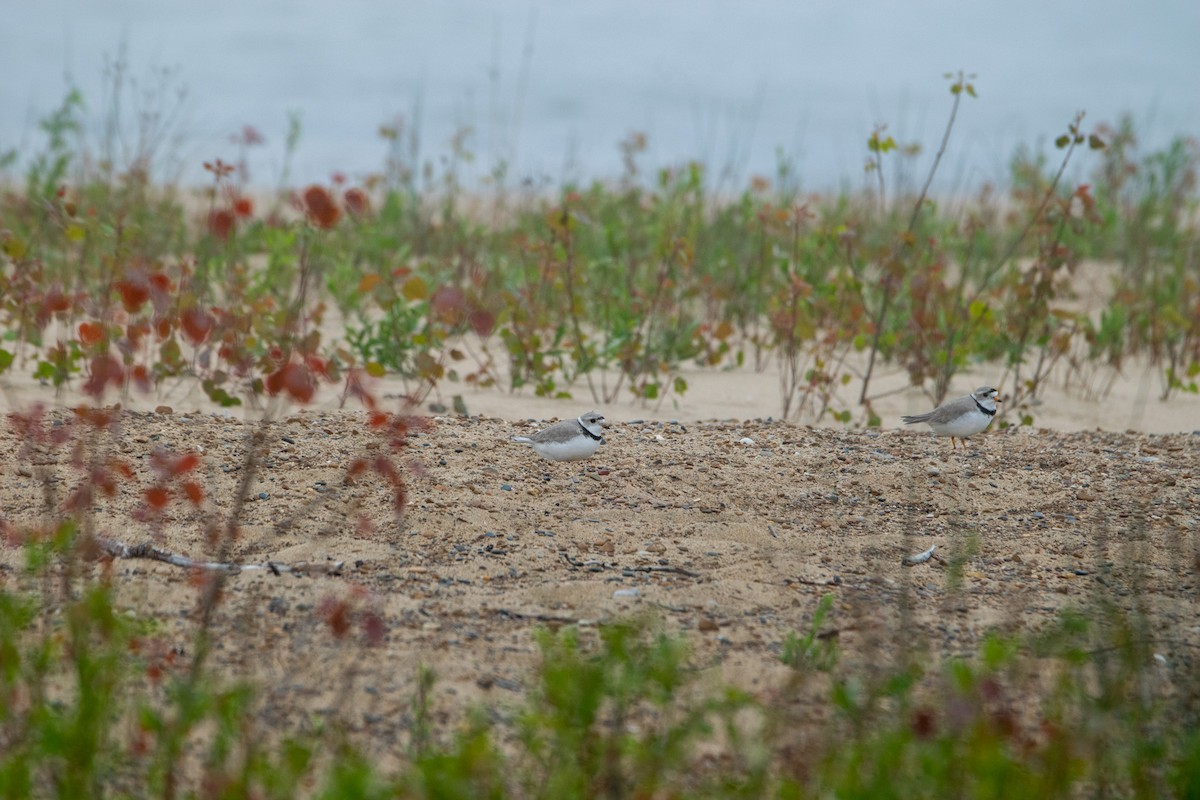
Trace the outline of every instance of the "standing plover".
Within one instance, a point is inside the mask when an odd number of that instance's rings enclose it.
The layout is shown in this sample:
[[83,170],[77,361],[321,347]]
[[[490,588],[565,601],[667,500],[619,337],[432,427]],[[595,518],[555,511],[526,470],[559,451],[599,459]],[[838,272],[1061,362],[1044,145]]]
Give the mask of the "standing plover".
[[982,386],[969,395],[948,401],[930,412],[922,414],[902,417],[902,421],[907,424],[926,422],[937,436],[950,436],[952,440],[952,449],[956,447],[958,438],[965,439],[975,434],[983,432],[990,424],[997,412],[997,403],[1001,402],[996,389],[989,386]]
[[531,444],[539,456],[554,461],[572,461],[586,459],[594,453],[604,441],[601,426],[605,417],[594,411],[590,411],[575,419],[560,421],[528,437],[524,436],[513,437],[512,441]]

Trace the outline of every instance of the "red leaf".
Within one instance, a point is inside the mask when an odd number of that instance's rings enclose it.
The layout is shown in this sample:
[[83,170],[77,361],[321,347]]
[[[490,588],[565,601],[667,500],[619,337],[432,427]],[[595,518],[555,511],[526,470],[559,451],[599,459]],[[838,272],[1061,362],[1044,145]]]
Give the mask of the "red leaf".
[[130,322],[126,327],[126,338],[128,341],[130,350],[137,350],[140,346],[142,338],[150,332],[150,325],[146,322]]
[[488,311],[481,309],[477,309],[469,315],[468,321],[472,329],[480,336],[487,336],[491,334],[495,325],[495,317]]
[[74,490],[67,500],[65,504],[67,510],[73,512],[80,512],[91,505],[93,497],[93,487],[89,484],[85,484]]
[[188,498],[194,505],[199,506],[203,500],[204,496],[203,488],[193,481],[187,481],[181,487]]
[[354,216],[358,217],[369,213],[370,209],[370,202],[365,192],[358,188],[353,188],[348,190],[344,194],[344,200],[347,210]]
[[329,626],[335,637],[343,638],[350,629],[350,609],[347,602],[330,597],[326,597],[320,603],[318,612]]
[[148,280],[152,287],[159,292],[168,293],[171,289],[171,282],[169,277],[163,273],[154,273],[149,276]]
[[300,403],[307,403],[311,401],[315,392],[315,383],[309,368],[297,363],[290,363],[283,368],[283,388],[294,400]]
[[113,458],[109,463],[109,468],[118,473],[127,480],[132,480],[135,474],[133,468],[125,461]]
[[135,313],[150,297],[150,285],[144,276],[136,275],[119,281],[114,285],[121,297],[122,304],[128,313]]
[[153,387],[147,368],[143,365],[136,365],[131,371],[130,377],[139,390],[145,393],[149,393]]
[[434,292],[430,300],[431,309],[445,322],[455,324],[465,315],[466,297],[462,289],[451,285],[443,285]]
[[347,468],[346,478],[348,481],[352,480],[366,470],[367,466],[366,459],[358,458]]
[[148,505],[155,510],[160,510],[166,506],[170,498],[169,490],[163,486],[155,486],[145,490],[145,498]]
[[71,301],[61,290],[56,287],[47,292],[42,301],[42,305],[38,315],[40,321],[44,324],[51,316],[68,310],[71,306]]
[[106,496],[111,497],[115,495],[116,489],[115,481],[112,473],[107,467],[98,467],[91,470],[89,478],[92,484],[99,489]]
[[215,323],[213,316],[203,309],[193,306],[182,312],[180,319],[180,325],[185,338],[193,346],[197,346],[205,341],[213,330]]
[[372,611],[367,611],[362,616],[362,627],[365,638],[369,646],[377,646],[383,643],[386,632],[386,627],[382,616],[376,612]]
[[207,222],[207,226],[210,234],[219,239],[226,240],[229,238],[235,227],[236,218],[232,212],[226,209],[218,209],[209,214]]
[[329,229],[335,226],[340,217],[340,212],[328,191],[319,186],[314,185],[306,189],[303,196],[305,211],[312,222],[320,228]]
[[84,322],[79,324],[79,336],[81,343],[88,346],[93,345],[100,341],[103,335],[103,326],[98,322]]
[[327,360],[314,356],[308,356],[305,360],[310,370],[314,373],[321,376],[324,380],[329,381],[330,377],[329,365]]
[[113,413],[107,409],[101,409],[86,405],[82,405],[73,409],[76,417],[97,429],[102,429],[107,427],[114,422],[115,418]]
[[109,355],[101,355],[93,358],[90,363],[89,372],[89,377],[82,387],[84,393],[94,398],[99,398],[110,383],[115,387],[120,387],[124,377],[124,369],[118,360]]
[[170,475],[174,477],[193,470],[200,462],[200,456],[195,453],[187,453],[178,457],[170,467]]
[[264,383],[268,393],[272,396],[278,395],[283,387],[283,368],[267,375]]
[[395,483],[398,478],[398,473],[392,460],[385,456],[379,456],[375,458],[373,466],[375,470],[380,476],[389,481]]

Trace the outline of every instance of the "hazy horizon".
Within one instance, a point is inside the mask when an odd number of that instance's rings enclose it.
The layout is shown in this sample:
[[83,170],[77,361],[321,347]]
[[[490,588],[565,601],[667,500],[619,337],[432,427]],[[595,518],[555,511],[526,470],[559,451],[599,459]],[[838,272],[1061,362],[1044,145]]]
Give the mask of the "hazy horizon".
[[187,180],[202,180],[201,161],[238,155],[230,138],[249,124],[262,133],[266,145],[250,149],[251,179],[267,187],[279,177],[289,112],[301,114],[302,135],[293,165],[292,182],[324,181],[336,170],[353,178],[382,168],[386,146],[376,131],[401,115],[420,132],[422,159],[443,159],[455,132],[469,127],[467,180],[477,180],[505,160],[510,186],[526,178],[546,185],[620,175],[619,141],[638,131],[649,139],[642,163],[648,170],[696,159],[706,162],[714,181],[741,185],[752,173],[774,177],[778,152],[794,164],[802,188],[816,190],[862,186],[867,136],[880,123],[900,142],[920,142],[925,153],[913,168],[926,170],[951,107],[946,71],[975,73],[979,98],[964,102],[942,173],[943,188],[1004,181],[1015,147],[1048,145],[1079,110],[1087,111],[1085,129],[1132,113],[1146,148],[1160,147],[1176,136],[1200,134],[1200,96],[1190,84],[1199,61],[1200,3],[1169,2],[1145,11],[1114,0],[1046,7],[1027,0],[979,9],[942,0],[915,8],[901,3],[797,4],[774,0],[726,6],[717,2],[489,3],[479,0],[398,4],[356,3],[334,10],[313,0],[271,0],[244,7],[228,0],[206,4],[203,12],[141,0],[95,4],[80,0],[50,0],[22,7],[22,21],[0,33],[0,70],[11,77],[0,85],[0,153],[14,148],[25,159],[43,146],[36,122],[59,105],[70,84],[82,90],[93,129],[105,104],[104,65],[124,49],[131,77],[146,84],[158,68],[173,69],[173,85],[187,88],[182,156]]

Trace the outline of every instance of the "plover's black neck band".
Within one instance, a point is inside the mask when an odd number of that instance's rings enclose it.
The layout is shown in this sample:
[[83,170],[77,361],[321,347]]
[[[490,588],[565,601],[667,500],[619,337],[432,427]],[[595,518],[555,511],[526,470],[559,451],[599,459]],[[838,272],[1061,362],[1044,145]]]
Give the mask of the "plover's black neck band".
[[587,426],[583,424],[581,420],[577,420],[583,433],[590,438],[595,441],[603,442],[603,437],[592,432]]
[[984,414],[988,416],[994,416],[997,411],[995,408],[991,409],[986,408],[974,395],[971,395],[978,409]]

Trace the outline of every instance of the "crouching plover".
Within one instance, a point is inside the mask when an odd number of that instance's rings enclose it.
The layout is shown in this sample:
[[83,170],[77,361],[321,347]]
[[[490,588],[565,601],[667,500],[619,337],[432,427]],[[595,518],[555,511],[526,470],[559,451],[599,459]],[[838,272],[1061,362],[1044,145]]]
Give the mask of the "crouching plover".
[[531,444],[537,454],[546,459],[556,461],[572,461],[586,459],[594,453],[604,441],[601,426],[605,417],[594,411],[590,411],[575,419],[561,421],[542,430],[529,437],[523,436],[512,437],[514,442]]
[[997,403],[1000,402],[997,389],[983,385],[967,396],[948,401],[930,412],[922,414],[902,417],[902,421],[907,424],[926,422],[937,436],[950,436],[952,440],[952,449],[956,447],[958,438],[964,439],[984,431],[990,424],[997,412]]

